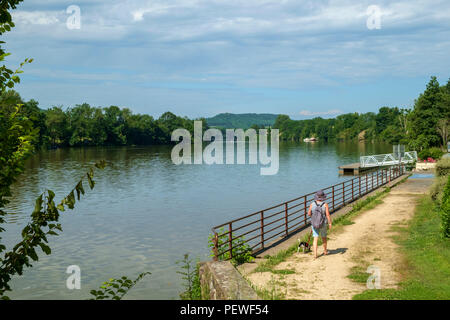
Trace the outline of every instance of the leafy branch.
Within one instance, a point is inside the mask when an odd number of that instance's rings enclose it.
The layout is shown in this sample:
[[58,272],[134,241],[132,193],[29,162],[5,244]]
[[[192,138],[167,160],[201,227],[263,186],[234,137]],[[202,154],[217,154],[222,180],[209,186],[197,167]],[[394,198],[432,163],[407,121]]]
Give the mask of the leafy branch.
[[89,300],[101,300],[108,299],[117,300],[121,300],[126,293],[139,282],[142,278],[151,273],[149,272],[142,273],[133,281],[124,276],[119,279],[112,278],[107,281],[103,283],[99,290],[91,290],[90,292],[95,298]]
[[[61,223],[57,223],[61,212],[67,209],[73,209],[76,202],[85,193],[83,181],[87,180],[91,190],[95,187],[94,175],[94,166],[86,173],[66,197],[65,196],[57,206],[54,200],[55,196],[54,191],[48,190],[42,194],[36,199],[34,211],[31,215],[31,222],[26,225],[21,234],[23,240],[15,245],[11,251],[5,253],[4,258],[0,258],[0,298],[9,299],[4,295],[6,291],[11,291],[9,283],[14,274],[22,275],[24,267],[31,267],[30,257],[33,261],[38,261],[38,255],[35,248],[40,247],[45,254],[49,255],[51,252],[48,242],[47,236],[52,235],[58,235],[57,230],[62,231]],[[106,161],[101,161],[93,165],[98,169],[103,169],[106,165]],[[6,246],[0,245],[0,252],[4,251]]]

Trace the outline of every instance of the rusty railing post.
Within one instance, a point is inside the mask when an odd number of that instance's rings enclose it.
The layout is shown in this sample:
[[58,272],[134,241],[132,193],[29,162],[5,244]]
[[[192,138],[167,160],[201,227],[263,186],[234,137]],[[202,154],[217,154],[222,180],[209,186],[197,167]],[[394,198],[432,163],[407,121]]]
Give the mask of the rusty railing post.
[[343,201],[343,207],[345,204],[345,182],[342,183],[342,187]]
[[372,183],[371,192],[374,188],[374,180],[373,173],[372,171],[371,180],[371,185]]
[[232,224],[230,221],[229,226],[229,247],[230,259],[234,258],[233,257],[232,248],[233,250],[232,239]]
[[288,236],[288,204],[286,201],[285,206],[285,228],[286,236]]
[[378,169],[376,173],[377,179],[377,185],[376,185],[378,189],[379,185],[379,173]]
[[260,218],[261,226],[260,224],[261,232],[261,249],[264,249],[264,211],[261,211],[260,214]]
[[304,199],[304,224],[306,227],[307,220],[306,216],[307,210],[307,197],[305,194]]
[[214,241],[213,239],[214,246],[213,248],[214,256],[213,260],[216,261],[218,261],[218,236],[217,232],[214,231]]
[[333,213],[335,209],[335,189],[333,185],[332,188],[332,199]]
[[354,179],[352,179],[352,200],[350,201],[354,201]]
[[359,197],[361,197],[361,176],[359,176]]
[[365,193],[369,192],[368,191],[368,174],[366,174],[366,184]]

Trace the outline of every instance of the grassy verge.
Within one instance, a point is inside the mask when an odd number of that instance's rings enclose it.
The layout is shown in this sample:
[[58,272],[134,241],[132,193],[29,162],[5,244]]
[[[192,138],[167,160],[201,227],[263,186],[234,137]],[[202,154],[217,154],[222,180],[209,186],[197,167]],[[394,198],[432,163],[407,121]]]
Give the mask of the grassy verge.
[[[429,196],[424,196],[420,200],[416,208],[415,215],[407,227],[402,228],[398,228],[399,234],[395,240],[400,245],[405,257],[405,267],[403,270],[403,280],[399,285],[399,289],[391,289],[367,290],[360,294],[354,296],[354,299],[403,299],[401,300],[420,299],[432,300],[441,299],[450,299],[450,241],[440,237],[440,224],[441,222],[438,210]],[[360,271],[354,269],[353,277],[357,280],[362,277],[361,270],[364,271],[362,266]],[[367,279],[368,274],[365,274],[365,279]]]

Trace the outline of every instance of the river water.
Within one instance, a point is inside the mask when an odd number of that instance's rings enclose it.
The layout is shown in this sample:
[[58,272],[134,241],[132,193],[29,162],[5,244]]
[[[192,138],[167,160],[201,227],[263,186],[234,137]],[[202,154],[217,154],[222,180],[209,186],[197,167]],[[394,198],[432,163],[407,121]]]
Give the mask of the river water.
[[[25,226],[34,207],[34,201],[47,187],[55,192],[57,201],[66,195],[94,162],[104,159],[110,164],[102,171],[97,171],[95,189],[86,193],[74,210],[63,212],[61,219],[63,230],[61,234],[50,239],[51,255],[47,256],[38,250],[40,258],[31,268],[26,269],[23,276],[15,277],[12,282],[13,291],[7,294],[13,299],[91,299],[89,291],[98,288],[104,280],[125,276],[132,278],[143,272],[152,272],[127,294],[126,299],[178,299],[182,288],[181,276],[177,273],[180,269],[176,262],[182,259],[185,253],[189,253],[193,259],[206,260],[209,254],[207,240],[211,227],[336,183],[348,178],[338,176],[338,166],[358,161],[360,155],[366,155],[392,152],[392,146],[380,143],[280,143],[278,175],[260,175],[260,165],[173,165],[170,155],[172,147],[168,146],[77,148],[42,151],[28,161],[26,170],[14,187],[14,197],[8,208],[7,229],[1,236],[8,249],[19,240],[20,230]],[[81,271],[81,289],[70,290],[66,288],[67,266],[78,265]]]

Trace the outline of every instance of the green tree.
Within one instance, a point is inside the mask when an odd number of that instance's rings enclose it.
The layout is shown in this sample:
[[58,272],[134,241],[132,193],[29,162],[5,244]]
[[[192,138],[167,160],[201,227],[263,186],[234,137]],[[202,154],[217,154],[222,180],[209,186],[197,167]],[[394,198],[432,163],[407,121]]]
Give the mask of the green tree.
[[106,143],[110,145],[124,145],[127,143],[126,130],[126,123],[124,115],[127,114],[128,116],[131,112],[127,109],[122,110],[116,106],[111,106],[108,108],[104,108],[105,120],[105,127],[107,136]]
[[443,88],[440,87],[436,77],[433,76],[427,85],[425,90],[415,102],[413,111],[410,114],[410,138],[410,145],[419,151],[431,147],[441,145],[441,138],[436,130],[439,119],[446,117],[450,114],[450,105],[445,104],[444,97],[445,93]]
[[62,109],[62,107],[58,106],[47,110],[45,113],[45,125],[47,129],[49,140],[50,145],[55,147],[58,146],[64,146],[68,145],[70,137],[69,130],[69,119],[67,114]]

